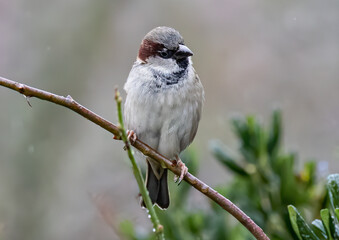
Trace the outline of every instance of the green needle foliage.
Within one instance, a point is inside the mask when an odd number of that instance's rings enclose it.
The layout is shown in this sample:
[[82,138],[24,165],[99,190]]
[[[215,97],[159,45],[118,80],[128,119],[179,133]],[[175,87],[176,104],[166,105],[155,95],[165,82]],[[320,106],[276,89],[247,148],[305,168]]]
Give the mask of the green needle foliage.
[[339,240],[339,174],[333,174],[328,177],[327,182],[327,189],[329,201],[330,209],[327,208],[320,211],[320,215],[321,219],[317,219],[313,221],[311,225],[307,224],[303,218],[298,210],[292,205],[288,206],[290,217],[291,222],[294,230],[296,234],[300,240]]

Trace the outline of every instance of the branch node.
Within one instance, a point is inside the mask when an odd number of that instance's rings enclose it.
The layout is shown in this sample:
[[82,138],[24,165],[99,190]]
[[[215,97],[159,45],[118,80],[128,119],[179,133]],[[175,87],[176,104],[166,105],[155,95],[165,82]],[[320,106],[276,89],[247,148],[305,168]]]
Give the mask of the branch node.
[[192,179],[192,184],[195,185],[197,184],[197,179],[194,177],[193,181]]
[[163,225],[159,224],[161,225],[158,225],[157,229],[157,233],[159,233],[163,232],[164,228]]
[[208,192],[209,188],[208,186],[203,186],[201,189],[202,192],[206,194]]
[[121,140],[121,136],[119,135],[114,135],[113,138],[115,140]]
[[25,90],[25,85],[21,83],[20,84],[19,82],[18,87],[19,92],[23,94]]
[[67,95],[66,99],[69,101],[72,101],[73,103],[74,99],[70,96],[72,95]]
[[122,101],[122,97],[121,99],[120,92],[119,93],[118,88],[115,88],[115,100],[119,103],[123,102]]

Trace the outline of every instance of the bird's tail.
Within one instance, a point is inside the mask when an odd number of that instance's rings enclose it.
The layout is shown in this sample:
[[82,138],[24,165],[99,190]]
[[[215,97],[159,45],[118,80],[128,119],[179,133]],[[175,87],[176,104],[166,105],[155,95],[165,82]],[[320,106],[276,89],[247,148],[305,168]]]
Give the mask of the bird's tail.
[[[161,168],[162,172],[161,174],[155,174],[153,170],[149,161],[147,161],[148,169],[147,168],[146,185],[147,189],[152,202],[152,204],[156,204],[162,209],[167,209],[170,203],[167,179],[167,169],[162,169]],[[145,207],[145,204],[143,200],[141,205]],[[160,178],[156,177],[158,175]]]

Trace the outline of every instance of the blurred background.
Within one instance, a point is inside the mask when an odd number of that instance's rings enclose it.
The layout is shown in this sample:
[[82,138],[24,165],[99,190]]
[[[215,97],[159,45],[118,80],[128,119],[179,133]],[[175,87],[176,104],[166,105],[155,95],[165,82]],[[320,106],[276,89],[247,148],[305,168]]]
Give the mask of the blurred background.
[[[186,45],[194,52],[194,65],[205,88],[206,99],[199,131],[192,147],[197,150],[200,162],[198,177],[211,186],[231,180],[209,151],[208,143],[212,139],[219,139],[228,145],[236,147],[237,143],[231,131],[229,120],[233,115],[254,113],[266,122],[273,108],[281,108],[284,119],[284,144],[289,151],[298,151],[301,160],[313,158],[320,162],[325,175],[339,170],[339,2],[335,1],[231,1],[160,1],[151,0],[135,2],[130,1],[48,0],[0,0],[0,75],[4,77],[64,96],[70,95],[77,101],[110,121],[116,122],[116,111],[114,99],[114,89],[117,85],[121,92],[144,35],[154,27],[163,25],[175,28],[184,36]],[[128,219],[141,228],[150,226],[145,212],[139,207],[137,186],[121,143],[113,140],[112,135],[71,111],[53,104],[34,99],[29,100],[33,107],[29,107],[25,99],[15,92],[0,86],[0,238],[9,239],[118,239],[117,235],[105,224],[91,197],[98,194],[107,196],[117,222]],[[204,207],[207,200],[196,191],[192,191],[192,206]]]

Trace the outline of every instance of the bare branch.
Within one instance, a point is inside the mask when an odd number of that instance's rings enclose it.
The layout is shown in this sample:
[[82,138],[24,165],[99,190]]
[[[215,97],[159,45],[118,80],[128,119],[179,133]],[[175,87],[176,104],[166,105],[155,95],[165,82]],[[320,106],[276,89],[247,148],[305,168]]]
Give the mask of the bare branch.
[[[51,102],[66,107],[70,109],[110,132],[119,138],[119,130],[117,126],[106,120],[73,100],[70,96],[64,97],[46,91],[31,87],[21,83],[15,82],[6,78],[0,77],[0,85],[16,91],[28,97],[34,97]],[[216,203],[231,214],[254,235],[256,239],[261,240],[269,240],[269,239],[260,227],[240,209],[229,200],[223,196],[193,175],[189,173],[184,176],[184,180]],[[133,146],[145,155],[154,159],[161,163],[165,164],[166,167],[176,175],[180,175],[180,168],[174,166],[170,160],[160,154],[143,142],[138,139],[134,142]]]

